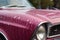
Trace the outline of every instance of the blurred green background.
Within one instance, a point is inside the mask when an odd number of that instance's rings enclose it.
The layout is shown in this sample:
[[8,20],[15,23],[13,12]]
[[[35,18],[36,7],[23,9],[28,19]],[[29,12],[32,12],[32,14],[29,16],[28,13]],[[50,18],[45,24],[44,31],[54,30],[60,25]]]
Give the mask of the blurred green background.
[[60,0],[29,0],[33,5],[34,6],[37,8],[41,8],[43,9],[50,8],[54,8],[52,7],[57,8],[59,8],[60,10]]
[[[60,9],[60,0],[28,0],[33,6],[40,9],[40,8],[43,9],[50,8],[54,8],[52,7]],[[7,5],[9,0],[0,0],[0,6],[2,6]],[[20,1],[21,1],[22,0],[20,0]]]

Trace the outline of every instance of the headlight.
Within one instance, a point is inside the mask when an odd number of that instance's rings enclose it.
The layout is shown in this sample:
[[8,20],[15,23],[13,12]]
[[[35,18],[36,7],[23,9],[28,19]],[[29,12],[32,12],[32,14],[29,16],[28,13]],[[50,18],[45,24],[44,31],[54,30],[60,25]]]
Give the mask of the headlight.
[[46,31],[44,26],[40,26],[37,31],[32,40],[46,40]]

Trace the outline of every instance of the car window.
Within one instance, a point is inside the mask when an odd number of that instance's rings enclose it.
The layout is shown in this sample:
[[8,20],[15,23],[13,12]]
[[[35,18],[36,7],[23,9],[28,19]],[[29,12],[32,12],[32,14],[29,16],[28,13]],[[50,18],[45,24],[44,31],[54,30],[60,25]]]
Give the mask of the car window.
[[30,8],[34,7],[30,4],[28,0],[0,0],[0,7],[4,7],[2,6],[9,7],[22,7]]
[[3,6],[5,6],[9,4],[8,1],[9,0],[0,0],[0,7]]

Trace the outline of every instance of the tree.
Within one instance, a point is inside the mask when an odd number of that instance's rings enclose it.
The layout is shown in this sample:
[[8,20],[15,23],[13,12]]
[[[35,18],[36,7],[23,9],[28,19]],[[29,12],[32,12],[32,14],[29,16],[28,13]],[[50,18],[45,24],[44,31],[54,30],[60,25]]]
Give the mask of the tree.
[[57,8],[60,9],[60,0],[57,0],[56,5]]
[[54,5],[53,0],[29,0],[33,5],[34,6],[37,8],[38,8],[42,7],[40,8],[45,9],[48,7],[52,7]]

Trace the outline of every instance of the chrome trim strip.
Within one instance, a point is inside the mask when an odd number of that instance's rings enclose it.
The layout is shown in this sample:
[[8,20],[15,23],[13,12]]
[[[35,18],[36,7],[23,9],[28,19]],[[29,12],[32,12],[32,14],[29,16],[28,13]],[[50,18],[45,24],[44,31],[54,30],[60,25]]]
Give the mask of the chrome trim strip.
[[47,37],[49,36],[50,28],[52,25],[51,23],[49,26],[48,24],[48,28]]
[[56,34],[58,35],[48,36],[46,37],[50,38],[60,36],[60,34]]
[[44,23],[49,23],[45,21],[43,23],[42,21],[39,25],[38,23],[38,27]]

